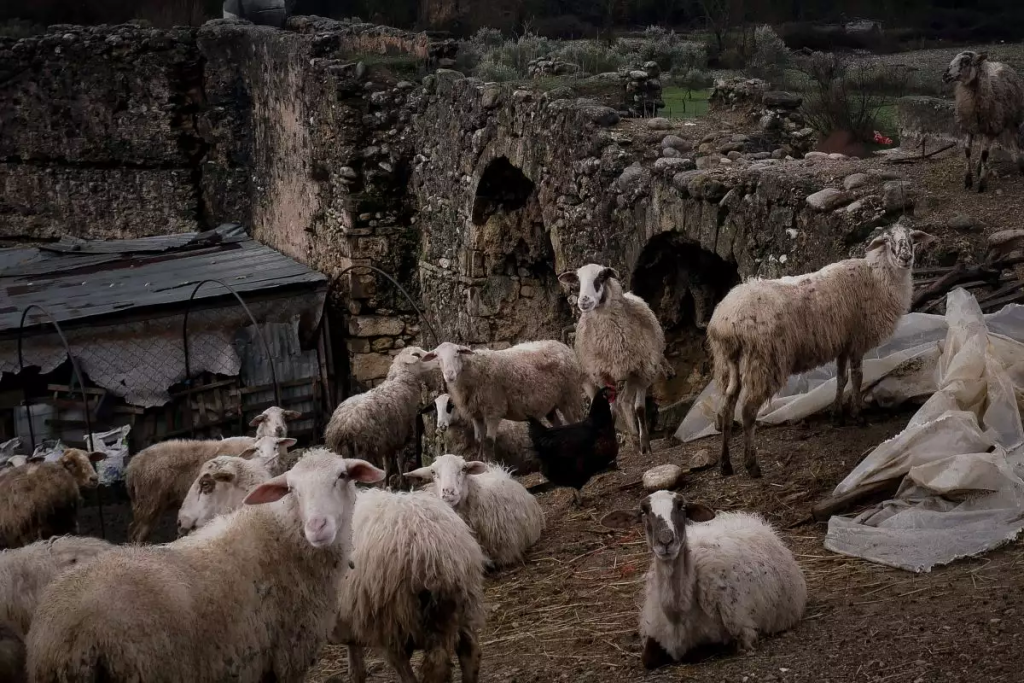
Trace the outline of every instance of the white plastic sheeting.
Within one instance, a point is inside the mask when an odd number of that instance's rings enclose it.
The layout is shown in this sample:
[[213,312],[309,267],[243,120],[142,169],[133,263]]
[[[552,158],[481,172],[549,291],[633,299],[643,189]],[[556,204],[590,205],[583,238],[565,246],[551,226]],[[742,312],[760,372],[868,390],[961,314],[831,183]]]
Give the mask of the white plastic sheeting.
[[[832,517],[824,546],[833,551],[920,573],[962,557],[980,554],[1016,537],[1024,527],[1024,430],[1021,425],[1019,402],[1024,395],[1024,306],[1013,305],[983,316],[974,297],[960,288],[948,294],[946,316],[911,313],[904,317],[892,339],[868,355],[864,364],[865,398],[884,406],[931,395],[902,432],[878,446],[835,488],[839,495],[866,484],[902,477],[903,481],[895,498],[852,518]],[[784,390],[761,409],[757,421],[771,425],[802,418],[830,406],[835,394],[835,365],[790,378]],[[721,397],[714,382],[703,392],[675,434],[686,442],[715,433],[712,417]]]

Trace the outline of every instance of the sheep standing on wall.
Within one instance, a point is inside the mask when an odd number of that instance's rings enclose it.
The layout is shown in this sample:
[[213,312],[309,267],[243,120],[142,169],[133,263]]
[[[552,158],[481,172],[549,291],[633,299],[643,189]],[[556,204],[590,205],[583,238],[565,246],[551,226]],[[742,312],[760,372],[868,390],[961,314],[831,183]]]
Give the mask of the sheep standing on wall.
[[494,458],[498,431],[502,420],[524,421],[529,417],[540,419],[546,417],[556,424],[560,424],[558,413],[568,422],[576,422],[581,416],[582,409],[579,390],[580,376],[579,367],[573,350],[560,342],[551,340],[522,343],[500,351],[476,350],[446,341],[425,356],[424,360],[439,360],[443,377],[450,396],[458,409],[473,422],[475,438],[480,445],[479,458],[490,461]]
[[458,455],[446,454],[437,458],[431,465],[408,473],[407,477],[428,481],[435,494],[457,511],[474,532],[492,567],[502,567],[522,562],[527,549],[539,540],[545,525],[544,514],[537,500],[502,467],[476,461],[468,462]]
[[576,328],[575,347],[584,375],[584,389],[591,400],[602,385],[614,387],[620,382],[626,382],[619,402],[627,409],[632,402],[634,416],[627,417],[627,424],[637,429],[640,453],[651,452],[646,405],[647,390],[666,369],[664,332],[658,320],[646,302],[634,294],[623,292],[617,272],[612,268],[589,263],[574,272],[564,272],[558,277],[562,283],[579,286],[578,307],[582,313]]
[[762,405],[782,388],[790,375],[808,371],[835,359],[837,366],[837,388],[833,412],[840,424],[844,419],[843,400],[848,374],[852,390],[851,415],[861,422],[862,359],[865,353],[890,337],[911,305],[914,247],[934,239],[931,235],[899,223],[871,241],[863,258],[846,259],[809,274],[770,280],[753,279],[732,289],[716,308],[706,333],[714,364],[714,377],[724,396],[718,421],[722,432],[721,473],[726,476],[733,473],[729,452],[729,442],[738,399],[742,395],[741,415],[744,432],[744,464],[751,477],[761,477],[753,442],[756,416]]
[[638,512],[616,511],[608,514],[601,523],[612,528],[626,528],[641,518],[653,558],[647,575],[645,601],[641,615],[640,633],[645,645],[641,661],[648,670],[680,659],[691,649],[701,644],[736,643],[741,651],[751,651],[760,634],[772,634],[790,629],[804,616],[807,594],[804,576],[794,557],[769,524],[758,515],[738,512],[717,515],[703,504],[687,504],[679,494],[661,490],[644,499]]
[[162,546],[122,546],[62,575],[44,592],[27,638],[29,680],[40,682],[126,681],[216,683],[231,681],[238,683],[301,683],[336,623],[339,588],[347,570],[352,540],[352,515],[356,497],[355,482],[374,483],[385,473],[362,460],[347,460],[322,448],[310,449],[291,471],[263,483],[248,495],[242,508],[218,519],[192,535]]
[[946,83],[955,82],[955,119],[966,136],[964,144],[965,158],[964,188],[971,189],[973,182],[971,163],[972,148],[975,136],[982,136],[982,148],[977,166],[978,192],[983,192],[986,188],[989,155],[992,144],[1000,137],[1004,137],[1012,149],[1020,172],[1024,175],[1024,155],[1021,148],[1021,136],[1024,123],[1024,81],[1008,64],[988,61],[987,54],[965,50],[954,57],[941,79]]

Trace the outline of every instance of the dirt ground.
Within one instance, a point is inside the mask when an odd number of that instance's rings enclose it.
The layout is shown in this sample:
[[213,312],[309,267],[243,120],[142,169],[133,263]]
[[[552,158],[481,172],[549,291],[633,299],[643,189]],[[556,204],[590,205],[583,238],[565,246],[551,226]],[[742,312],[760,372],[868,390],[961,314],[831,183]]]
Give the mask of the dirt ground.
[[[565,681],[623,683],[627,681],[860,682],[1020,681],[1024,660],[1024,545],[1012,544],[977,560],[965,560],[920,576],[829,553],[822,545],[827,525],[804,523],[810,504],[827,495],[871,447],[901,431],[912,412],[873,416],[870,427],[833,428],[825,419],[759,431],[760,459],[765,477],[757,482],[740,473],[724,481],[714,469],[692,474],[682,490],[687,497],[723,510],[757,510],[781,528],[808,578],[809,602],[805,618],[793,631],[761,641],[753,655],[739,656],[727,651],[709,654],[707,659],[646,674],[641,667],[637,620],[649,556],[641,529],[611,532],[597,523],[608,510],[636,507],[644,494],[636,482],[649,466],[670,462],[685,466],[701,448],[718,453],[715,438],[681,446],[657,441],[653,457],[640,458],[631,448],[620,454],[620,471],[603,475],[584,488],[584,508],[572,509],[570,491],[558,490],[539,496],[547,518],[547,531],[524,565],[489,576],[486,588],[488,622],[481,638],[484,654],[481,680],[502,683]],[[308,681],[319,683],[347,670],[344,648],[329,646]],[[378,656],[371,659],[370,680],[390,683],[398,680]]]

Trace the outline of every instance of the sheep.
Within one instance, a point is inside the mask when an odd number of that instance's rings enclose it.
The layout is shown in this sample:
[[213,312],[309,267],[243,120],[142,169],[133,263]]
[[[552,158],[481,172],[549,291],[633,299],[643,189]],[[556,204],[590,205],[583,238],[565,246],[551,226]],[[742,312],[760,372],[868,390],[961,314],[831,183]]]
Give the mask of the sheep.
[[[503,420],[499,425],[495,445],[495,459],[519,475],[530,474],[539,470],[540,463],[530,438],[528,423]],[[443,434],[448,451],[469,458],[479,452],[480,445],[475,438],[472,422],[460,411],[456,410],[454,402],[447,393],[441,393],[435,400],[437,419],[436,425],[438,432]]]
[[987,53],[964,51],[955,56],[942,76],[943,83],[955,83],[955,119],[966,136],[964,142],[965,162],[964,189],[971,189],[973,184],[971,161],[972,148],[975,136],[982,136],[981,154],[977,167],[979,193],[985,191],[988,172],[988,160],[992,144],[1001,136],[1009,143],[1020,172],[1024,175],[1024,156],[1022,152],[1020,135],[1024,124],[1024,80],[1006,63],[988,61]]
[[0,477],[0,549],[18,547],[53,536],[78,532],[77,514],[80,501],[80,489],[95,489],[100,481],[92,464],[106,458],[103,452],[88,452],[77,449],[66,449],[57,462],[34,462],[28,466],[17,468]]
[[409,661],[413,648],[426,650],[421,670],[422,683],[441,683],[450,679],[449,653],[454,647],[460,663],[463,683],[477,683],[481,658],[478,635],[484,621],[483,576],[485,558],[469,527],[446,503],[424,492],[402,493],[377,490],[360,491],[353,519],[353,569],[343,581],[339,598],[339,615],[332,641],[348,645],[351,682],[364,683],[366,676],[362,647],[380,647],[402,683],[417,682]]
[[502,467],[476,461],[468,462],[458,455],[447,454],[437,457],[432,464],[405,474],[409,478],[430,482],[435,494],[454,509],[473,529],[491,567],[502,567],[522,562],[526,550],[539,540],[545,525],[544,513],[536,499]]
[[736,643],[741,652],[750,652],[760,634],[775,634],[789,629],[799,622],[805,612],[807,593],[805,579],[795,557],[761,515],[739,512],[717,514],[702,504],[687,504],[680,494],[661,490],[645,498],[638,512],[614,511],[601,520],[606,527],[619,528],[633,525],[640,516],[653,557],[646,579],[645,601],[641,614],[640,631],[644,646],[642,661],[647,670],[681,659],[695,645]]
[[[292,438],[271,436],[259,436],[253,445],[239,453],[237,457],[244,459],[250,459],[259,463],[265,467],[275,476],[281,474],[291,467],[285,467],[284,461],[286,456],[290,455],[288,449],[296,444],[296,439]],[[294,464],[294,460],[290,464]]]
[[302,413],[297,411],[284,409],[277,406],[273,406],[266,409],[250,421],[249,426],[257,428],[256,434],[257,438],[264,436],[287,437],[288,433],[287,421],[302,418]]
[[658,377],[671,371],[665,357],[665,336],[658,319],[645,301],[632,293],[624,292],[617,271],[613,268],[591,263],[572,271],[563,272],[559,277],[560,282],[572,286],[579,284],[578,308],[581,312],[575,339],[575,349],[584,374],[584,385],[588,398],[592,399],[600,386],[617,386],[620,381],[625,383],[622,400],[616,402],[626,409],[632,402],[634,415],[625,420],[630,432],[637,431],[640,453],[651,452],[646,403],[647,391]]
[[[131,542],[141,543],[148,537],[153,526],[163,512],[177,509],[184,500],[203,463],[220,455],[235,455],[254,453],[253,448],[257,446],[257,439],[250,437],[233,437],[220,440],[171,440],[152,445],[133,456],[125,469],[125,483],[131,501],[133,517],[130,527]],[[295,443],[292,438],[278,441],[280,455],[290,445]],[[275,439],[278,437],[260,437],[264,439]]]
[[330,634],[336,620],[339,586],[349,566],[352,514],[356,496],[355,482],[375,483],[385,474],[366,461],[341,458],[325,448],[310,449],[293,469],[260,485],[248,494],[241,509],[213,521],[198,532],[163,546],[122,546],[60,576],[44,593],[26,640],[30,680],[42,683],[101,680],[212,683],[222,681],[300,683]]
[[724,395],[717,423],[722,432],[720,469],[724,477],[733,474],[729,453],[729,441],[737,403],[742,393],[741,418],[744,431],[744,463],[751,478],[761,477],[753,441],[756,417],[761,406],[783,387],[789,375],[808,371],[835,359],[837,366],[837,387],[832,416],[840,424],[845,423],[843,400],[848,374],[851,386],[851,416],[862,425],[862,359],[865,353],[890,337],[911,303],[914,248],[936,239],[901,222],[869,242],[864,257],[844,260],[808,274],[771,280],[753,279],[733,288],[717,306],[707,330],[708,345],[714,362],[714,377]]
[[419,407],[423,378],[433,366],[425,360],[426,352],[418,347],[410,346],[403,349],[395,356],[384,382],[366,392],[349,397],[335,409],[325,431],[325,441],[328,447],[338,451],[345,448],[349,456],[358,455],[386,469],[389,475],[400,474],[399,453],[414,433],[419,415]]
[[439,360],[446,387],[458,410],[468,417],[474,425],[474,436],[480,445],[478,455],[482,460],[493,460],[499,426],[503,419],[523,421],[529,417],[540,418],[546,417],[557,425],[559,412],[564,421],[575,422],[581,417],[580,385],[580,370],[573,351],[561,342],[551,340],[524,343],[499,351],[475,350],[445,341],[423,358],[428,361]]
[[203,464],[199,474],[191,486],[178,512],[178,536],[183,536],[204,526],[214,518],[239,508],[248,493],[272,477],[266,464],[257,459],[247,460],[241,457],[229,456],[218,456]]

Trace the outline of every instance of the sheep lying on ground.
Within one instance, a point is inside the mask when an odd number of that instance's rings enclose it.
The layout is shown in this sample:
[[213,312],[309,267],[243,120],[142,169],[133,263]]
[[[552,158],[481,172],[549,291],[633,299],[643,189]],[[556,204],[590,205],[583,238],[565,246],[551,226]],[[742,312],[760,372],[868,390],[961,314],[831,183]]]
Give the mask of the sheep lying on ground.
[[248,494],[258,486],[271,478],[271,472],[264,463],[257,459],[248,460],[232,456],[218,456],[203,464],[199,475],[192,484],[178,513],[178,535],[183,536],[206,525],[216,517],[239,508]]
[[249,426],[257,428],[256,437],[268,436],[281,437],[287,437],[288,433],[287,421],[300,419],[303,415],[297,411],[284,409],[277,406],[273,406],[266,409],[249,423]]
[[328,447],[340,452],[344,448],[350,456],[358,455],[386,469],[389,475],[401,473],[398,454],[415,432],[415,426],[418,415],[423,378],[433,366],[426,362],[424,349],[411,346],[403,349],[394,359],[384,382],[364,393],[351,396],[336,408],[325,431],[325,440]]
[[1021,132],[1024,125],[1024,81],[1008,64],[988,61],[987,54],[965,50],[954,57],[942,78],[945,83],[955,82],[955,115],[957,123],[965,134],[965,169],[964,184],[967,189],[972,187],[971,153],[975,136],[982,136],[982,146],[977,168],[979,193],[986,189],[989,155],[992,144],[1003,136],[1012,150],[1020,172],[1024,175],[1024,155],[1021,148]]
[[[743,652],[751,650],[760,634],[773,634],[792,628],[804,615],[807,594],[804,576],[794,557],[769,524],[759,515],[744,513],[715,513],[701,504],[686,504],[679,494],[661,490],[644,499],[639,512],[653,557],[647,577],[645,604],[642,611],[640,630],[644,645],[642,660],[648,670],[679,659],[696,645],[735,642]],[[629,527],[636,522],[637,512],[618,511],[608,514],[601,523],[614,528]]]
[[576,271],[562,273],[558,280],[569,285],[579,285],[578,307],[582,313],[576,328],[575,348],[584,376],[584,388],[589,398],[593,398],[600,386],[616,387],[619,382],[625,382],[622,396],[615,402],[626,410],[632,404],[634,415],[625,420],[631,431],[637,430],[640,453],[651,451],[646,404],[647,391],[657,378],[670,369],[664,357],[665,341],[662,328],[648,304],[634,294],[624,292],[615,269],[595,264],[587,264]]
[[58,536],[19,548],[0,552],[0,681],[24,681],[24,637],[28,633],[36,607],[42,592],[54,579],[67,569],[90,560],[99,554],[115,548],[109,542],[90,537]]
[[558,412],[563,421],[574,422],[580,418],[582,411],[579,387],[580,380],[579,369],[574,353],[568,346],[556,341],[538,341],[520,344],[500,351],[480,350],[445,342],[425,356],[424,360],[439,360],[446,387],[458,410],[468,417],[474,425],[474,436],[480,444],[479,456],[485,460],[493,460],[498,429],[503,419],[523,421],[530,417],[541,419],[545,417],[559,425]]
[[[540,464],[530,438],[527,423],[504,420],[499,424],[495,445],[495,461],[509,468],[518,475],[525,475],[538,471]],[[446,451],[466,457],[474,457],[479,453],[480,445],[475,437],[473,424],[462,412],[456,409],[454,402],[447,393],[441,393],[435,400],[437,415],[437,430],[444,435]]]
[[431,482],[435,495],[454,508],[473,530],[484,552],[494,568],[522,562],[526,550],[539,540],[545,525],[544,514],[537,500],[503,468],[476,461],[468,462],[458,455],[446,454],[436,458],[432,465],[407,473],[407,477]]
[[348,645],[351,683],[364,683],[366,676],[362,646],[381,648],[388,663],[397,671],[401,683],[417,683],[409,660],[414,648],[426,651],[420,673],[422,683],[443,683],[451,678],[450,652],[454,649],[459,659],[463,683],[477,683],[481,657],[478,634],[484,623],[483,579],[484,556],[469,527],[449,506],[430,494],[369,490],[360,492],[353,519],[353,569],[343,580],[339,603],[339,616],[332,641]]
[[36,462],[10,471],[0,478],[0,549],[19,547],[51,536],[77,533],[78,527],[77,515],[80,501],[80,489],[98,486],[98,476],[92,464],[107,457],[102,451],[89,453],[78,449],[67,449],[56,462]]
[[362,460],[346,460],[323,448],[310,450],[292,470],[257,487],[246,498],[244,507],[211,523],[197,533],[163,546],[123,546],[61,576],[44,593],[26,640],[30,681],[125,681],[214,683],[229,680],[239,683],[301,683],[336,621],[339,586],[348,566],[356,482],[374,483],[385,474]]
[[809,274],[772,280],[753,279],[732,289],[716,308],[706,333],[713,361],[715,378],[724,395],[719,420],[722,432],[721,469],[723,475],[733,474],[728,448],[737,402],[742,392],[742,423],[744,431],[744,463],[751,477],[761,476],[753,441],[756,416],[761,406],[782,388],[790,375],[810,370],[830,361],[837,361],[837,388],[834,411],[837,420],[843,421],[843,395],[849,374],[852,391],[851,414],[860,421],[863,354],[890,337],[911,303],[914,248],[935,238],[900,223],[869,243],[865,257],[841,261]]

